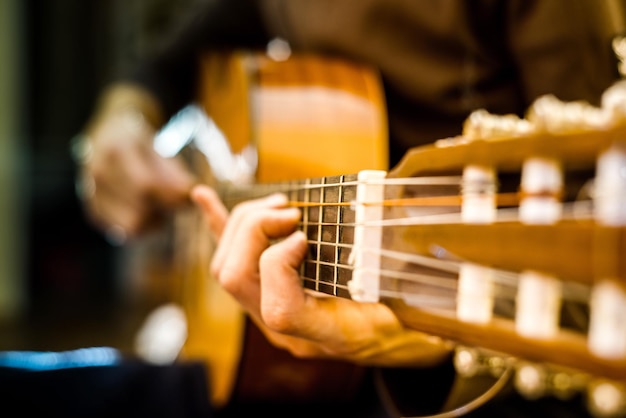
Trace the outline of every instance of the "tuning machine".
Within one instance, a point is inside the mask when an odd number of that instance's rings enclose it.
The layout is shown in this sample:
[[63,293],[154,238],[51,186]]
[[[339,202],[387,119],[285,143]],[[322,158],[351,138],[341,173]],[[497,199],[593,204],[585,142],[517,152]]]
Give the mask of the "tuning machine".
[[469,378],[481,375],[490,375],[494,377],[501,377],[511,366],[511,359],[505,355],[491,351],[472,347],[457,346],[454,357],[454,365],[457,372],[461,377]]
[[622,383],[606,380],[598,380],[590,383],[587,389],[587,405],[590,412],[595,416],[601,418],[609,418],[626,417],[626,386]]
[[542,397],[552,396],[562,400],[568,400],[579,394],[586,395],[587,409],[592,416],[599,418],[626,418],[626,387],[624,383],[605,379],[597,379],[587,374],[572,370],[545,365],[519,361],[515,367],[514,385],[519,394],[530,400],[535,400]]
[[587,386],[590,378],[585,374],[574,371],[553,368],[545,365],[521,361],[516,364],[514,384],[517,391],[523,396],[532,400],[547,396],[552,396],[564,400],[569,399],[578,393],[584,391]]

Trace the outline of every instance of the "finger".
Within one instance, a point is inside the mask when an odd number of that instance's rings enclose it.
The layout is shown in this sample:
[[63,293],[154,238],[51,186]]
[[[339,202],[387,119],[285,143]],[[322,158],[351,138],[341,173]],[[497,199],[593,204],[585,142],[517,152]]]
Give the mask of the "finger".
[[348,336],[345,332],[355,328],[365,332],[371,328],[368,324],[359,324],[365,318],[362,309],[367,309],[364,305],[351,301],[338,298],[315,297],[305,292],[298,270],[307,252],[307,238],[304,232],[297,231],[288,238],[272,246],[263,253],[260,261],[261,291],[261,310],[262,318],[269,328],[277,332],[324,343],[328,347],[342,347]]
[[325,357],[348,360],[359,363],[384,366],[399,365],[429,365],[442,361],[450,351],[440,339],[431,337],[414,330],[406,329],[386,305],[375,303],[360,303],[344,298],[314,296],[304,290],[297,270],[307,253],[307,238],[303,232],[298,231],[282,241],[270,247],[262,254],[260,262],[261,292],[261,328],[272,342],[301,357]]
[[185,169],[179,160],[163,158],[153,150],[151,138],[155,131],[146,125],[134,130],[121,129],[122,124],[110,122],[95,137],[95,141],[97,152],[86,168],[95,180],[98,194],[95,198],[102,213],[100,214],[108,223],[121,225],[135,235],[161,223],[167,213],[184,203],[189,203],[189,192],[194,182],[193,176]]
[[[238,205],[233,209],[225,226],[222,231],[219,245],[214,255],[212,264],[213,268],[219,271],[227,254],[233,249],[233,242],[239,228],[245,223],[248,218],[253,217],[255,221],[247,224],[249,228],[255,228],[254,222],[263,222],[263,218],[258,216],[260,211],[271,208],[284,208],[288,200],[286,196],[281,194],[274,194],[264,198],[248,201]],[[299,218],[299,212],[291,211],[287,213],[287,219]],[[241,239],[245,240],[246,233],[250,235],[251,231],[243,233]],[[265,214],[270,217],[273,215]],[[271,224],[266,226],[270,228]],[[271,219],[267,221],[271,223]],[[278,215],[279,220],[281,215]]]
[[92,168],[93,177],[96,184],[95,192],[90,200],[93,202],[92,208],[96,211],[96,215],[102,219],[108,226],[117,224],[133,234],[141,233],[152,220],[153,216],[163,209],[157,206],[150,194],[151,172],[144,159],[138,153],[130,151],[121,155],[111,155],[109,164],[102,163]]
[[140,200],[130,200],[118,193],[117,189],[110,189],[105,185],[101,185],[97,194],[85,201],[86,213],[94,224],[105,233],[110,230],[123,231],[123,235],[129,238],[133,237],[162,221],[164,216],[162,212]]
[[164,158],[151,148],[144,151],[148,154],[145,157],[150,164],[150,168],[153,174],[149,185],[151,193],[158,203],[167,208],[174,208],[183,204],[189,203],[191,190],[197,182],[196,178],[188,171],[181,161],[175,158]]
[[[257,313],[260,311],[259,286],[258,282],[259,260],[262,253],[269,245],[271,239],[283,237],[292,232],[296,226],[300,215],[299,210],[294,208],[277,209],[269,208],[262,208],[251,212],[239,222],[237,227],[232,229],[232,234],[225,233],[216,253],[216,258],[212,266],[212,271],[223,287],[244,305],[248,309]],[[230,217],[227,227],[231,225],[234,217]],[[230,241],[224,241],[225,237],[230,237]]]
[[228,211],[221,201],[216,191],[208,186],[202,185],[197,185],[192,190],[190,194],[192,201],[198,205],[202,211],[204,218],[215,237],[219,240],[221,237],[229,216]]
[[262,254],[259,265],[261,278],[261,314],[264,322],[273,330],[283,333],[293,333],[292,324],[300,321],[299,317],[305,308],[306,296],[301,283],[301,279],[298,273],[298,269],[306,254],[307,248],[307,237],[302,231],[296,231],[286,239],[270,247]]
[[246,217],[231,216],[227,225],[226,229],[230,228],[230,232],[226,232],[219,244],[212,267],[218,278],[225,286],[232,285],[228,290],[234,292],[238,291],[241,279],[258,273],[259,260],[263,251],[269,246],[270,240],[284,237],[294,230],[301,213],[295,208],[278,209],[261,207],[246,212]]

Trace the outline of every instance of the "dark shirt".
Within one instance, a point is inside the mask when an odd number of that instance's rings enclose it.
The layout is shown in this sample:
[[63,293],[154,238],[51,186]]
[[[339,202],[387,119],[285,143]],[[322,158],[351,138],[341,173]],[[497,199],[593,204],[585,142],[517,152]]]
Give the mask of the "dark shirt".
[[133,79],[156,93],[169,116],[193,99],[196,93],[198,55],[209,49],[263,49],[271,38],[280,37],[288,41],[294,50],[333,54],[374,65],[380,70],[386,96],[392,167],[409,148],[459,134],[464,120],[474,110],[482,108],[497,114],[515,113],[521,116],[536,97],[551,93],[563,100],[585,100],[597,104],[603,91],[618,78],[616,61],[611,49],[612,27],[604,3],[591,0],[570,1],[566,0],[420,0],[214,0],[200,2],[183,24],[142,62]]

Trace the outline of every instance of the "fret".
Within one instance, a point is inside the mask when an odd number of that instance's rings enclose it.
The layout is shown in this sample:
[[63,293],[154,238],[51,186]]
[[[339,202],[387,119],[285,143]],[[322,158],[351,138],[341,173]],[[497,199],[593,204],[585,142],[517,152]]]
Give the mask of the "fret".
[[343,189],[342,185],[344,180],[344,176],[342,175],[339,180],[338,190],[336,202],[338,203],[337,210],[336,226],[335,235],[334,260],[335,262],[333,274],[333,295],[337,297],[338,291],[339,257],[340,249],[339,245],[340,241],[340,230],[342,219],[343,206],[340,206],[339,203],[342,203],[342,197]]
[[286,191],[289,201],[301,201],[302,197],[301,195],[302,189],[300,186],[300,182],[295,181],[292,181],[288,182],[288,187]]
[[322,223],[321,227],[322,233],[320,247],[319,260],[318,290],[329,295],[337,296],[337,281],[338,245],[340,236],[339,231],[341,219],[341,207],[336,203],[341,203],[341,184],[343,176],[339,177],[332,177],[326,178],[326,182],[337,186],[325,187],[323,202],[325,204],[322,208]]
[[349,264],[349,257],[354,235],[354,211],[350,206],[344,204],[354,200],[356,196],[356,176],[350,175],[319,178],[308,180],[304,186],[306,191],[302,193],[299,201],[306,204],[303,208],[302,228],[306,232],[309,242],[309,253],[300,270],[305,288],[334,296],[350,298],[346,285],[352,276],[352,269]]
[[[328,243],[334,243],[336,234],[336,223],[338,206],[321,206],[321,210],[320,241],[317,263],[318,273],[316,277],[317,283],[317,290],[323,293],[330,295],[334,294],[333,280],[334,272],[332,265],[335,261],[335,251],[333,245],[328,245]],[[321,203],[327,204],[336,202],[337,198],[337,191],[335,186],[331,187],[323,187],[321,194]],[[334,185],[337,184],[337,177],[326,177],[322,180],[324,185],[330,184]]]
[[[301,228],[308,238],[308,253],[299,270],[305,288],[337,297],[352,298],[346,287],[354,275],[349,261],[355,234],[356,216],[352,203],[356,200],[358,181],[356,174],[347,175],[312,178],[299,181],[286,182],[263,186],[255,185],[255,191],[258,195],[261,189],[266,194],[273,192],[281,192],[286,194],[290,201],[300,203],[302,212]],[[244,195],[250,197],[251,191],[247,186],[240,186],[228,189],[230,199],[234,204],[244,199]]]
[[[624,175],[626,168],[626,110],[622,107],[625,90],[603,116],[617,116],[616,125],[549,132],[540,124],[537,131],[516,132],[509,116],[478,126],[472,117],[470,134],[464,134],[410,150],[392,171],[364,170],[353,176],[335,176],[261,186],[246,184],[238,187],[224,201],[245,200],[274,191],[285,193],[302,214],[300,226],[307,236],[307,253],[299,270],[304,288],[365,303],[381,302],[391,308],[404,326],[477,351],[486,360],[497,359],[498,371],[502,365],[524,366],[519,360],[535,362],[548,373],[540,385],[558,383],[553,377],[562,376],[576,384],[589,385],[589,395],[595,396],[596,378],[611,379],[622,393],[614,403],[626,412],[626,308],[626,207]],[[529,161],[553,161],[530,176],[540,182],[530,186],[526,183]],[[545,117],[545,112],[557,109],[535,108],[529,115]],[[582,116],[558,110],[555,117]],[[523,394],[530,393],[524,385],[518,387]],[[563,172],[554,176],[551,165]],[[478,366],[488,365],[479,357]]]
[[[308,204],[310,201],[311,188],[309,186],[311,182],[310,179],[305,179],[302,187],[299,192],[299,197],[298,202],[302,202]],[[302,211],[302,223],[301,230],[306,233],[307,237],[309,236],[308,229],[310,222],[310,207],[306,206]],[[303,262],[300,267],[300,277],[309,277],[306,270],[307,266],[307,262]],[[308,283],[305,280],[302,285],[306,288]]]
[[[313,290],[319,291],[319,266],[316,261],[320,259],[321,225],[322,217],[321,219],[322,212],[320,206],[311,205],[310,207],[304,208],[303,212],[307,212],[309,223],[305,224],[306,234],[309,239],[309,255],[307,259],[304,263],[304,276],[314,280],[305,282],[306,287]],[[316,179],[311,179],[307,195],[309,200],[308,203],[321,203],[323,200],[323,195],[325,188],[320,186],[324,184],[325,178],[318,178]]]
[[[350,206],[340,206],[340,219],[338,233],[339,238],[337,242],[337,296],[347,298],[351,298],[347,288],[347,284],[352,278],[352,267],[348,268],[340,267],[351,265],[349,260],[354,240],[355,210]],[[341,190],[341,202],[354,202],[356,199],[356,175],[343,176],[343,184]]]
[[[328,226],[323,225],[327,219],[325,217],[328,212],[324,206],[320,205],[320,212],[321,224],[318,229],[318,241],[321,243],[317,247],[318,251],[317,256],[316,283],[317,291],[328,294],[331,294],[328,289],[323,283],[322,278],[324,277],[328,277],[332,270],[329,266],[321,263],[318,261],[327,261],[322,257],[328,257],[329,253],[323,250],[327,247],[320,245],[324,242],[327,242],[328,236]],[[326,199],[329,194],[326,185],[329,181],[328,177],[324,177],[322,180],[322,185],[325,185],[321,188],[320,199],[320,203],[327,203]]]

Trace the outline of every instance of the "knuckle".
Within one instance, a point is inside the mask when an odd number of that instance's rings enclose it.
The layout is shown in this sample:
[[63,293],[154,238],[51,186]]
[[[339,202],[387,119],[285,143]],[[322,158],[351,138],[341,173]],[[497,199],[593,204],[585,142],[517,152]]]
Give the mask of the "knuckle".
[[297,330],[297,321],[294,321],[293,315],[288,311],[278,306],[274,305],[270,307],[262,307],[261,313],[263,321],[268,328],[280,334],[294,334]]
[[270,246],[261,254],[259,262],[259,266],[261,271],[270,271],[276,268],[279,263],[283,262],[284,258],[282,254],[278,250],[276,246]]
[[256,212],[252,210],[252,206],[250,202],[245,202],[237,205],[233,208],[230,215],[232,219],[238,222],[249,226],[252,221],[251,218]]
[[209,272],[211,277],[214,278],[221,286],[220,273],[220,269],[218,265],[214,262],[212,262],[209,267]]
[[215,272],[215,277],[218,282],[226,291],[232,295],[236,296],[241,294],[242,290],[241,281],[239,280],[240,274],[232,269],[227,267]]

